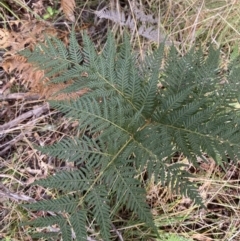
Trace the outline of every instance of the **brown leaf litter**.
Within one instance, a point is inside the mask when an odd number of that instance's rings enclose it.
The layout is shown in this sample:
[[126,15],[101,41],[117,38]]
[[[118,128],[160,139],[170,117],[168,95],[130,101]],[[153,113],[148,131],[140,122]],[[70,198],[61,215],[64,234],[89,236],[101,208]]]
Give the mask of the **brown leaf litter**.
[[75,22],[74,10],[76,6],[75,0],[61,0],[61,7],[67,19],[71,21],[71,22]]
[[72,80],[67,81],[64,83],[49,83],[50,79],[44,77],[44,70],[38,70],[32,65],[34,64],[29,63],[25,57],[19,55],[18,51],[28,48],[32,50],[37,43],[44,42],[44,38],[46,35],[56,37],[61,40],[66,44],[68,43],[68,33],[63,31],[57,30],[50,25],[44,22],[40,22],[34,21],[30,22],[24,21],[13,21],[10,25],[11,30],[1,29],[0,27],[0,48],[8,49],[4,55],[3,61],[1,65],[5,72],[9,74],[15,73],[16,79],[23,85],[27,88],[29,94],[39,94],[40,98],[59,100],[62,100],[76,98],[86,93],[88,91],[85,89],[81,90],[68,94],[60,93],[56,94],[72,84]]

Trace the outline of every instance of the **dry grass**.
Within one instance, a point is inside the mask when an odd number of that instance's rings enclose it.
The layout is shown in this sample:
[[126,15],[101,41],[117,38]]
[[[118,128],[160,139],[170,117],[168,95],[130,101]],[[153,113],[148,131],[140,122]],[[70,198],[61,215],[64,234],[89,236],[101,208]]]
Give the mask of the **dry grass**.
[[224,47],[224,49],[227,53],[231,52],[231,48],[237,43],[240,36],[238,29],[239,23],[239,2],[234,0],[220,1],[221,0],[215,1],[200,1],[192,0],[182,1],[166,1],[165,8],[166,10],[162,12],[163,25],[171,38],[180,42],[183,50],[190,48],[196,44],[199,45],[206,45],[209,43],[213,43],[220,47]]
[[240,179],[239,170],[240,172],[240,167],[232,164],[225,172],[222,169],[215,165],[214,166],[210,159],[210,164],[203,163],[198,170],[194,170],[196,177],[193,181],[199,184],[199,190],[204,200],[204,203],[207,208],[206,210],[197,208],[188,198],[180,198],[173,195],[169,195],[169,191],[164,190],[159,186],[151,186],[148,192],[152,201],[155,200],[152,204],[152,211],[155,216],[155,222],[160,230],[172,232],[173,231],[186,237],[201,241],[202,240],[239,240],[240,234],[238,228],[240,224],[239,192],[240,192],[238,185]]
[[[0,240],[31,240],[29,233],[30,229],[19,225],[22,221],[43,215],[41,212],[33,213],[19,207],[20,203],[24,200],[32,201],[57,195],[56,191],[28,185],[35,180],[45,177],[59,170],[73,167],[64,162],[47,157],[34,149],[34,144],[41,145],[50,144],[77,131],[76,123],[70,123],[59,114],[49,110],[38,116],[31,116],[17,125],[10,128],[0,136],[0,233]],[[147,201],[151,205],[156,224],[160,232],[173,232],[198,241],[223,240],[236,241],[240,240],[240,203],[239,198],[240,166],[232,164],[225,170],[214,165],[210,160],[210,164],[202,164],[198,170],[188,169],[196,175],[195,181],[198,185],[206,206],[206,210],[200,210],[186,198],[181,198],[171,193],[160,185],[149,184]],[[175,43],[178,47],[179,52],[183,54],[194,46],[203,46],[204,50],[211,43],[221,48],[224,63],[239,53],[240,33],[239,29],[240,23],[240,2],[236,0],[142,0],[141,2],[146,14],[151,14],[160,21],[155,25],[161,30],[161,34],[167,37],[167,41]],[[88,0],[83,5],[82,1],[77,1],[76,16],[78,15],[78,25],[88,24],[89,32],[99,45],[104,43],[105,36],[108,26],[115,31],[116,38],[120,39],[123,29],[116,23],[105,20],[99,20],[94,16],[93,11],[104,6],[99,6],[99,1],[92,1]],[[14,99],[0,101],[1,126],[32,109],[44,104],[39,101],[34,101]],[[0,3],[0,16],[2,20],[1,25],[6,27],[13,17],[33,19],[37,17],[29,8],[27,1],[11,0],[12,4],[6,7]],[[149,230],[142,229],[142,224],[134,224],[133,220],[126,220],[125,240],[156,240]],[[157,44],[139,35],[137,28],[132,35],[132,44],[143,56],[146,51],[151,51]],[[109,1],[112,8],[120,6],[134,18],[131,8],[132,1],[120,1],[119,5],[113,4],[113,1]],[[61,28],[65,25],[61,14],[50,20],[57,26]],[[9,78],[1,69],[0,78],[0,89],[9,82]],[[40,18],[51,1],[41,1],[43,8],[39,14]],[[20,89],[16,86],[9,89],[9,93],[17,93]],[[136,27],[140,27],[136,22]],[[7,151],[2,151],[7,147]],[[140,238],[136,238],[137,234]]]

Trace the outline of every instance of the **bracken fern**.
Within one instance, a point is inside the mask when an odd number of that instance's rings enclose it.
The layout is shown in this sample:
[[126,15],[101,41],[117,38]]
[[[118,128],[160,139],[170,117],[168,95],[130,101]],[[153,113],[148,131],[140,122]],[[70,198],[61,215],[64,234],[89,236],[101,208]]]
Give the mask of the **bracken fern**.
[[34,183],[45,187],[59,189],[62,194],[58,199],[46,200],[26,205],[29,209],[49,211],[52,215],[26,223],[38,227],[44,227],[58,223],[63,241],[75,239],[80,241],[87,240],[88,234],[87,224],[92,223],[92,229],[99,230],[103,241],[111,240],[112,225],[119,210],[123,207],[136,214],[139,221],[144,222],[156,231],[150,210],[146,202],[144,185],[140,174],[145,171],[149,177],[154,176],[156,181],[168,186],[177,193],[190,197],[196,204],[203,205],[201,198],[197,191],[197,186],[188,179],[192,176],[187,172],[184,164],[172,161],[172,157],[181,152],[192,164],[197,166],[197,157],[211,156],[220,166],[229,159],[237,160],[240,155],[239,111],[235,106],[239,99],[239,84],[240,68],[235,64],[230,65],[227,73],[219,68],[219,51],[209,47],[209,54],[205,57],[201,50],[192,50],[182,58],[173,46],[166,52],[163,44],[151,54],[145,56],[145,60],[141,62],[131,48],[130,42],[126,33],[121,46],[117,47],[111,33],[109,33],[105,47],[100,53],[96,51],[93,43],[87,35],[83,35],[83,49],[79,46],[74,33],[71,33],[69,46],[54,38],[47,38],[46,44],[40,44],[32,51],[25,51],[21,53],[38,67],[45,70],[46,76],[57,84],[72,79],[72,85],[63,91],[67,93],[84,89],[88,89],[87,93],[79,98],[69,101],[50,101],[51,106],[72,119],[78,120],[81,135],[63,140],[53,145],[37,148],[42,152],[61,159],[76,163],[78,170],[57,172],[55,175]]

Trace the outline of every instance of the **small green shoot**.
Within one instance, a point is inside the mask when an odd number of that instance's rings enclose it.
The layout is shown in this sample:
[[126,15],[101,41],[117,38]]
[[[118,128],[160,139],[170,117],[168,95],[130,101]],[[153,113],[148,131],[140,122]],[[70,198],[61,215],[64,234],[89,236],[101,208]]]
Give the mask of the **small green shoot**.
[[43,17],[44,20],[50,19],[56,16],[59,12],[58,10],[54,9],[50,6],[48,6],[47,9],[47,13],[44,14]]

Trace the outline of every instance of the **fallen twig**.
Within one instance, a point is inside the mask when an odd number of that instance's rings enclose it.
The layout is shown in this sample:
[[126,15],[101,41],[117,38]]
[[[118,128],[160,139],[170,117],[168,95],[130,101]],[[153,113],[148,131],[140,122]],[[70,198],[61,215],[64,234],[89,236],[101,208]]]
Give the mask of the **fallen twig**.
[[44,105],[37,108],[29,111],[19,116],[13,120],[7,123],[0,126],[0,135],[2,135],[6,134],[6,130],[7,130],[15,126],[16,126],[23,121],[33,116],[37,117],[44,113],[45,112],[49,110],[49,105],[48,103],[44,104]]
[[37,100],[41,97],[37,94],[21,93],[11,93],[13,94],[3,95],[5,94],[0,94],[0,100],[9,100],[14,99],[19,100],[17,99],[32,100]]
[[9,189],[4,186],[5,185],[0,184],[0,196],[3,197],[12,199],[16,201],[20,201],[18,200],[30,202],[35,202],[35,199],[32,198],[22,194],[19,194],[11,192]]

